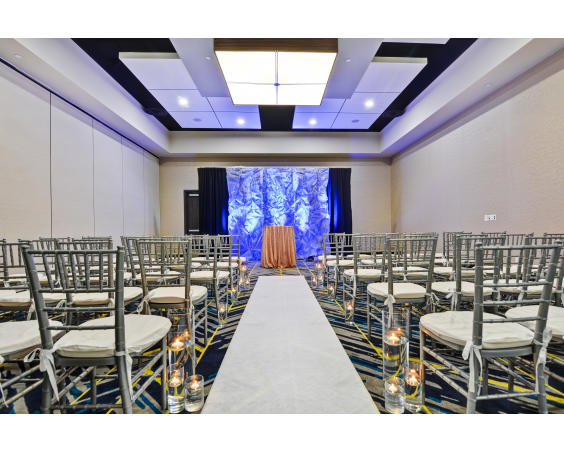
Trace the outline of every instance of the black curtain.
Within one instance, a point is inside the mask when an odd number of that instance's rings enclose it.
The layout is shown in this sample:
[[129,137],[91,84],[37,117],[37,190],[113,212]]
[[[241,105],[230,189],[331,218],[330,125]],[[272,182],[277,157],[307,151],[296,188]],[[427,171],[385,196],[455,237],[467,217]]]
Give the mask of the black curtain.
[[351,168],[329,168],[329,179],[327,188],[330,218],[330,232],[352,233],[352,218],[351,195],[351,187],[350,183],[351,175]]
[[208,234],[215,235],[228,233],[228,195],[227,176],[225,168],[198,168],[199,204],[199,222],[200,234]]

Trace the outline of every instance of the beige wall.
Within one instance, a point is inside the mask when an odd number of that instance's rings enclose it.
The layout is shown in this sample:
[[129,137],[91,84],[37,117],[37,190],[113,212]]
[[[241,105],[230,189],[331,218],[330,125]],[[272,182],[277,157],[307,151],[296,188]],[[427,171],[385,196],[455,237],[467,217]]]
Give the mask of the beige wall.
[[[394,158],[392,164],[392,228],[396,231],[449,231],[464,230],[476,232],[506,230],[512,232],[564,232],[564,101],[564,57],[536,68],[501,91],[493,98],[475,107],[456,122],[448,125],[423,143]],[[484,214],[496,214],[496,221],[484,222]]]
[[0,238],[11,240],[53,236],[112,235],[115,243],[119,243],[119,236],[126,234],[147,234],[158,233],[160,220],[158,159],[6,66],[0,63]]
[[309,158],[292,156],[294,157],[256,157],[238,158],[228,157],[185,159],[161,159],[160,168],[161,216],[161,229],[163,234],[182,234],[184,229],[183,208],[183,189],[198,189],[197,167],[218,167],[240,166],[271,167],[352,167],[351,181],[353,222],[353,230],[357,232],[386,232],[390,230],[390,164],[383,160],[356,158]]

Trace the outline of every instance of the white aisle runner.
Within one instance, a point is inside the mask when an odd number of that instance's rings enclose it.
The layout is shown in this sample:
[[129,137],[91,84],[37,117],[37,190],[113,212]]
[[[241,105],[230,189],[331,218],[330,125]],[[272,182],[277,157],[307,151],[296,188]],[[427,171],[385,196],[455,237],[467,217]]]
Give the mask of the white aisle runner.
[[379,413],[364,385],[305,280],[303,276],[260,276],[221,365],[203,409],[203,413]]

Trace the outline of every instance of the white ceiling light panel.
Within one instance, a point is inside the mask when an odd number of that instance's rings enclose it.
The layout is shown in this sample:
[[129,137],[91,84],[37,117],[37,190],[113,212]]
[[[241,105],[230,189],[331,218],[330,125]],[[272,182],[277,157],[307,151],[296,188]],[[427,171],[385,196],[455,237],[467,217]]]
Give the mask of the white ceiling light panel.
[[339,113],[332,126],[332,129],[368,129],[372,124],[378,118],[380,114],[361,114],[343,113]]
[[207,99],[201,96],[198,90],[171,90],[150,90],[151,93],[168,112],[181,111],[213,111]]
[[216,115],[222,127],[228,129],[260,129],[261,127],[260,117],[259,113],[222,112],[215,112]]
[[308,113],[294,113],[293,124],[292,129],[331,129],[333,123],[338,113],[330,113],[310,112]]
[[383,113],[386,109],[393,101],[397,97],[398,93],[374,93],[356,92],[350,97],[352,98],[346,100],[341,110],[344,113]]
[[375,57],[361,79],[355,91],[356,92],[392,92],[399,93],[403,91],[427,64],[427,58],[403,58],[381,57]]
[[197,89],[197,88],[183,62],[176,53],[165,53],[145,52],[141,53],[129,52],[119,52],[119,58],[126,66],[145,87],[150,90],[155,89]]
[[321,112],[330,113],[339,112],[344,103],[345,99],[336,99],[324,98],[320,106],[306,106],[300,105],[296,106],[295,111],[297,113],[317,112]]
[[221,128],[220,124],[216,116],[213,112],[199,112],[184,111],[180,112],[170,112],[170,114],[177,122],[182,128]]
[[215,112],[230,112],[253,113],[259,113],[258,105],[234,105],[231,98],[227,97],[207,97],[208,100],[212,108]]

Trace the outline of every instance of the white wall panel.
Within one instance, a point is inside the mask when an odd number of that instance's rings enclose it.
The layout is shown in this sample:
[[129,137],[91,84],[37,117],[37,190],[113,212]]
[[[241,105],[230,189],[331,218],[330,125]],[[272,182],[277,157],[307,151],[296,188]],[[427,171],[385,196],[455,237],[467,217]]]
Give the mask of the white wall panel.
[[52,234],[56,237],[90,235],[94,235],[94,193],[93,170],[93,140],[92,119],[53,95],[51,113],[51,142],[52,160],[51,171],[52,179],[53,225]]
[[49,137],[50,93],[3,65],[0,65],[0,238],[12,240],[42,236],[50,236],[51,228],[50,177],[49,167],[50,160]]
[[123,235],[124,227],[123,204],[123,163],[121,139],[119,135],[102,125],[94,122],[94,198],[95,232],[96,236],[112,236],[114,245],[120,244],[120,235]]
[[123,174],[124,198],[124,225],[125,235],[131,235],[136,236],[145,235],[145,208],[144,197],[145,193],[144,184],[144,151],[135,145],[124,139],[122,141],[124,176]]
[[159,160],[149,153],[145,151],[144,166],[145,207],[145,235],[158,235],[160,230],[160,205],[159,182]]

